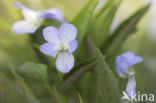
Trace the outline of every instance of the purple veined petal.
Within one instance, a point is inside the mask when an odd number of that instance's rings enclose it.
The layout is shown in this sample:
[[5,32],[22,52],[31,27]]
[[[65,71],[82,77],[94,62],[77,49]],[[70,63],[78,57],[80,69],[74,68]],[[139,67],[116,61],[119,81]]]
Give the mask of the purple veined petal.
[[45,11],[44,15],[43,16],[43,17],[52,19],[56,20],[60,22],[63,22],[64,20],[64,16],[61,10],[60,10],[56,8],[52,8],[50,9]]
[[127,95],[131,98],[136,98],[134,97],[136,94],[136,85],[135,76],[133,75],[128,78],[128,82],[126,87],[126,91]]
[[22,13],[25,19],[25,20],[35,22],[33,21],[37,22],[38,18],[37,20],[38,16],[37,18],[38,14],[39,13],[35,11],[31,9],[30,9],[18,2],[14,2],[13,5],[22,10]]
[[57,53],[57,51],[55,49],[55,45],[54,45],[50,43],[46,43],[40,46],[40,51],[45,54],[53,57],[56,57]]
[[58,55],[56,62],[56,66],[59,71],[63,73],[67,73],[73,68],[74,64],[74,59],[73,55],[67,52],[59,52]]
[[70,41],[69,44],[69,53],[73,53],[77,48],[78,47],[78,43],[77,40],[72,40],[74,41]]
[[71,24],[67,23],[63,23],[60,28],[59,30],[60,34],[60,38],[64,41],[70,42],[69,41],[75,40],[75,39],[77,35],[77,30],[75,26]]
[[135,59],[135,54],[132,52],[128,52],[130,51],[123,53],[125,54],[120,55],[128,60],[126,61],[131,65],[133,65],[133,63]]
[[34,33],[37,29],[38,27],[29,22],[25,21],[17,21],[19,22],[15,22],[12,27],[13,30],[15,34],[19,34],[30,33]]
[[143,61],[143,58],[139,56],[136,56],[134,61],[133,64],[135,64],[139,63]]
[[57,29],[51,26],[44,28],[43,31],[43,36],[45,40],[51,43],[56,44],[59,42],[59,33]]

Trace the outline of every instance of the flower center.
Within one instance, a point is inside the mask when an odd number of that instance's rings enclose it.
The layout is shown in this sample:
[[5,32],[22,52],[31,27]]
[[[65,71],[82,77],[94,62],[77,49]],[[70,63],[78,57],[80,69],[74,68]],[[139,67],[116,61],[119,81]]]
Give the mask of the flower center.
[[68,52],[68,48],[66,44],[65,46],[65,43],[59,43],[58,47],[57,48],[58,52]]

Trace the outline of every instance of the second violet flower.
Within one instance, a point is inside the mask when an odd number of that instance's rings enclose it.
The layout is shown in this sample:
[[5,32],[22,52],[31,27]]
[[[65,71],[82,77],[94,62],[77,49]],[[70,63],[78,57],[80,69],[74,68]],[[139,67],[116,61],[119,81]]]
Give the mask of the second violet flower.
[[122,78],[128,78],[127,86],[126,87],[126,91],[127,95],[131,98],[133,98],[133,95],[137,94],[136,93],[136,86],[135,75],[134,75],[135,73],[133,69],[131,67],[135,64],[142,62],[143,58],[139,56],[134,56],[136,55],[132,52],[125,52],[124,54],[117,56],[116,61],[116,70],[118,75]]
[[77,48],[78,47],[78,43],[76,39],[75,41],[77,34],[77,30],[75,26],[71,24],[67,23],[63,23],[59,29],[55,29],[57,28],[51,26],[47,27],[43,30],[43,35],[44,39],[49,43],[42,44],[40,48],[41,52],[47,55],[51,56],[55,58],[57,55],[56,65],[57,69],[61,72],[63,73],[67,73],[73,68],[74,64],[74,56],[72,54]]

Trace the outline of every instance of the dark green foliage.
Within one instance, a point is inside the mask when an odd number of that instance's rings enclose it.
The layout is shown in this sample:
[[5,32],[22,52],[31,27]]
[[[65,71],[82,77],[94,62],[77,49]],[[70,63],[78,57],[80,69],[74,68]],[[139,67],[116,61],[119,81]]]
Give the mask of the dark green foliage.
[[118,51],[123,43],[128,37],[131,34],[136,31],[136,28],[137,24],[147,11],[149,9],[149,5],[147,6],[146,6],[142,8],[135,13],[122,23],[121,24],[114,32],[111,36],[108,37],[106,41],[104,41],[102,47],[101,47],[103,52],[104,52],[108,55],[114,54],[113,53]]
[[78,35],[77,39],[78,37],[78,42],[81,43],[82,43],[84,36],[85,36],[89,26],[90,26],[94,11],[94,9],[95,9],[98,2],[98,0],[90,0],[88,3],[80,12],[72,22],[77,28],[78,30]]
[[105,103],[120,103],[120,97],[119,93],[120,95],[118,88],[119,88],[117,83],[118,83],[117,79],[116,78],[107,64],[105,60],[103,55],[101,53],[99,49],[96,49],[97,66],[97,80],[98,86],[97,88],[98,94],[100,98]]

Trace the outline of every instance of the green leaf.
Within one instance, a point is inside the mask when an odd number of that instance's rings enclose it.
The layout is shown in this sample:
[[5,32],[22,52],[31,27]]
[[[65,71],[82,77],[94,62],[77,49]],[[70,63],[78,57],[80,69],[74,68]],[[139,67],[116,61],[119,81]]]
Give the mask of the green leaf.
[[19,72],[19,73],[28,78],[31,79],[43,82],[46,82],[47,80],[47,66],[43,64],[35,63],[31,62],[27,62],[25,63],[20,67]]
[[106,41],[102,44],[105,46],[102,46],[102,51],[105,52],[106,52],[107,56],[113,54],[115,52],[120,49],[120,47],[123,43],[128,37],[129,35],[135,31],[136,31],[136,26],[137,24],[143,16],[147,11],[149,7],[149,6],[149,5],[142,8],[135,13],[122,23],[121,24],[110,37],[108,37]]
[[79,101],[81,103],[83,103],[82,98],[80,94],[81,93],[78,93]]
[[101,97],[104,103],[120,103],[120,98],[117,81],[114,75],[111,70],[108,66],[105,60],[103,55],[101,53],[99,49],[95,49],[97,61],[97,74],[98,78],[97,76],[98,87],[99,97]]
[[[30,89],[28,87],[24,82],[24,81],[21,80],[23,79],[18,77],[18,78],[15,83],[15,81],[11,81],[8,77],[1,73],[0,72],[0,77],[5,84],[14,91],[15,95],[17,93],[24,98],[22,99],[24,103],[26,100],[26,98],[29,102],[30,103],[40,103],[38,101],[32,93]],[[18,84],[20,85],[17,85]]]
[[106,38],[109,34],[110,27],[112,23],[114,17],[118,7],[119,7],[120,2],[119,2],[115,4],[114,4],[108,8],[103,12],[102,13],[98,18],[96,18],[92,25],[92,28],[89,34],[93,35],[92,36],[92,39],[95,41],[96,45],[100,46],[101,44]]
[[[12,81],[6,76],[1,72],[0,71],[0,76],[1,80],[5,83],[3,84],[7,84],[5,85],[7,86],[13,90],[15,94],[16,93],[17,93],[22,96],[22,94],[20,90],[18,88],[15,82]],[[23,95],[23,97],[24,97],[24,96]]]
[[98,18],[109,8],[115,1],[118,2],[118,0],[110,0],[101,8],[102,9],[98,11],[95,17],[96,20]]
[[82,67],[74,73],[68,78],[66,79],[62,86],[61,91],[65,93],[69,93],[69,92],[78,81],[87,73],[88,73],[88,71],[92,69],[95,65],[96,62],[91,62],[91,63],[86,65]]
[[76,65],[74,67],[71,71],[64,76],[64,80],[65,80],[69,77],[74,73],[78,71],[77,70],[85,66],[94,62],[95,60],[95,58],[91,58],[87,59]]
[[78,37],[78,42],[81,43],[82,43],[82,41],[86,32],[87,32],[87,30],[91,22],[92,17],[94,12],[94,10],[98,1],[99,0],[89,0],[88,4],[84,6],[84,8],[80,11],[76,17],[72,22],[77,28],[78,30],[78,35],[77,39]]

